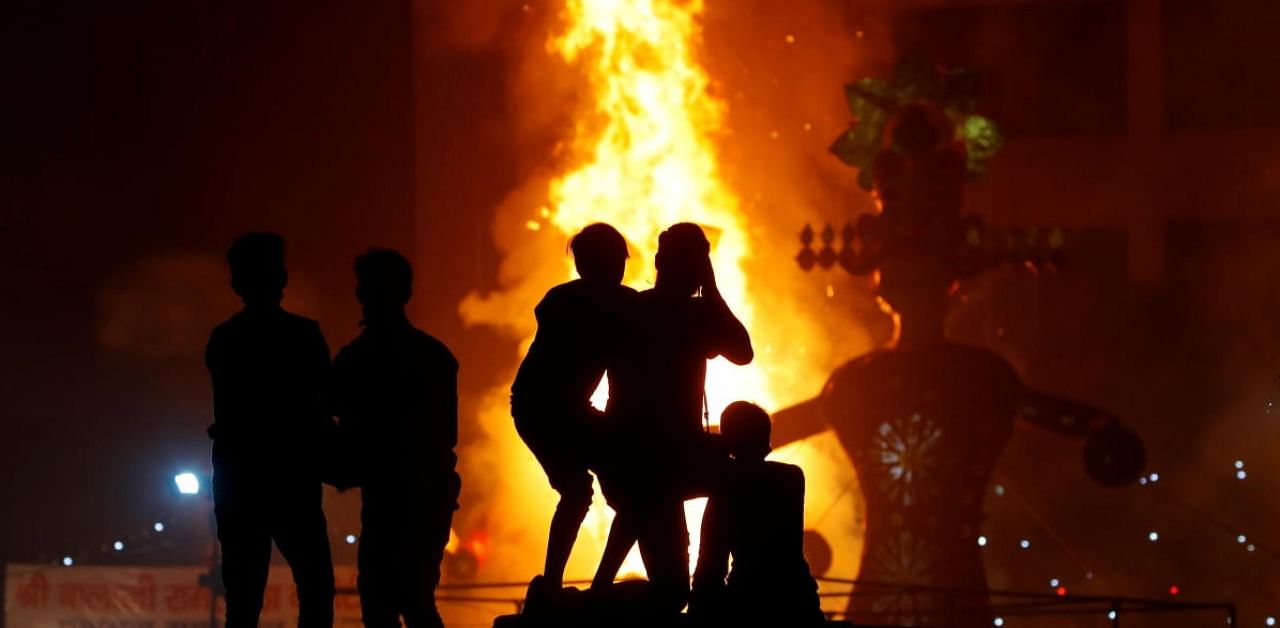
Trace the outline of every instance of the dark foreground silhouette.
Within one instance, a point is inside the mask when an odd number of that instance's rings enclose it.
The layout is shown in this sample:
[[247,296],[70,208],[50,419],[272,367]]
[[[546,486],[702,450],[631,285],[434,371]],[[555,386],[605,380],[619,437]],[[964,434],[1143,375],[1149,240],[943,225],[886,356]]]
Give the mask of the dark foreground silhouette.
[[684,500],[706,494],[712,472],[723,462],[724,453],[704,425],[706,360],[722,355],[735,364],[748,364],[754,355],[747,331],[726,305],[717,288],[709,255],[710,245],[699,226],[682,222],[661,233],[655,262],[657,273],[655,288],[637,294],[628,314],[621,347],[609,370],[607,458],[597,465],[603,491],[617,514],[593,585],[598,589],[611,583],[630,546],[637,542],[660,609],[675,614],[687,603],[689,570],[688,534],[683,507]]
[[593,496],[588,456],[599,430],[600,414],[591,407],[590,398],[602,379],[622,331],[622,315],[636,291],[620,285],[627,256],[626,240],[611,226],[599,223],[588,226],[570,242],[575,264],[581,278],[552,288],[534,310],[538,324],[537,334],[517,374],[512,389],[512,413],[518,433],[536,457],[560,497],[551,522],[543,574],[531,583],[527,598],[534,605],[561,590],[565,566]]
[[820,609],[816,583],[802,554],[804,475],[797,466],[767,461],[771,424],[767,413],[753,404],[737,401],[725,410],[721,422],[725,444],[732,459],[718,465],[709,483],[709,498],[702,526],[701,549],[687,616],[671,612],[669,593],[656,581],[629,581],[580,592],[569,588],[536,609],[526,606],[523,614],[498,618],[494,628],[571,628],[595,626],[650,628],[681,626],[704,628],[725,626],[800,627],[850,624],[826,621]]
[[460,488],[454,451],[457,440],[457,361],[444,344],[411,325],[403,310],[411,295],[412,273],[409,263],[398,252],[375,248],[356,260],[357,296],[363,307],[365,331],[340,351],[334,362],[333,402],[346,445],[351,448],[352,462],[349,481],[362,487],[361,533],[358,560],[358,582],[364,625],[368,628],[400,627],[400,617],[408,628],[443,626],[433,598]]
[[805,478],[798,466],[764,460],[770,449],[771,422],[767,413],[756,405],[737,401],[726,408],[721,417],[721,430],[732,458],[712,487],[702,522],[700,552],[691,595],[690,614],[709,624],[800,626],[821,625],[825,620],[820,608],[816,584],[803,554]]
[[334,579],[326,523],[321,506],[322,494],[319,452],[334,425],[324,406],[322,391],[329,367],[329,351],[316,322],[287,312],[279,306],[287,280],[283,240],[276,234],[254,233],[239,238],[228,251],[233,288],[245,303],[243,309],[213,330],[205,358],[212,380],[215,422],[208,430],[213,440],[213,489],[218,538],[221,542],[228,628],[256,628],[263,603],[273,540],[290,566],[297,586],[300,628],[324,628],[333,624]]
[[[498,622],[544,626],[815,625],[822,623],[814,581],[802,554],[804,478],[798,467],[766,461],[771,427],[767,413],[741,401],[724,413],[724,436],[711,433],[704,390],[707,360],[721,356],[740,366],[754,359],[750,336],[718,292],[706,237],[698,226],[681,222],[661,234],[656,261],[655,288],[639,294],[620,285],[626,257],[626,241],[609,225],[591,225],[571,245],[582,278],[551,289],[537,308],[539,331],[511,390],[515,425],[561,496],[549,534],[544,574],[532,581],[524,614]],[[364,308],[363,333],[341,350],[330,369],[328,349],[316,323],[280,309],[286,278],[283,240],[275,234],[248,234],[228,251],[233,287],[246,307],[213,331],[207,353],[214,391],[214,495],[227,604],[227,627],[257,626],[274,541],[289,562],[298,588],[300,628],[326,628],[333,625],[334,580],[320,482],[363,489],[358,583],[365,627],[441,628],[434,595],[461,485],[456,468],[458,363],[444,344],[411,325],[404,311],[412,290],[412,266],[398,252],[375,248],[355,261],[356,296]],[[617,514],[591,591],[562,588],[564,568],[592,498],[592,471]],[[701,542],[703,548],[691,596],[684,500],[709,495]],[[638,542],[649,581],[613,583],[624,556]],[[592,410],[588,400],[607,370],[611,394],[605,414]]]

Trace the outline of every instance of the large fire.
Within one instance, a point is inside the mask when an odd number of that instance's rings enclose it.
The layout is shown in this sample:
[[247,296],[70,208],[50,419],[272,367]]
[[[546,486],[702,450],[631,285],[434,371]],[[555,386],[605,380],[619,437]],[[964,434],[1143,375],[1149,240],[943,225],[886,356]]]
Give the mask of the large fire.
[[[674,223],[685,221],[703,224],[714,242],[712,255],[722,293],[749,329],[754,327],[742,263],[749,254],[739,201],[721,178],[711,137],[720,129],[723,104],[707,95],[708,77],[694,61],[692,47],[697,38],[696,15],[701,9],[700,1],[678,6],[670,0],[570,0],[566,13],[572,18],[569,31],[551,42],[551,47],[569,62],[580,61],[588,71],[596,99],[594,114],[578,121],[573,148],[586,158],[583,164],[551,182],[549,221],[569,237],[591,222],[606,221],[624,233],[635,252],[629,262],[630,283],[641,290],[654,274],[652,262],[659,233]],[[710,366],[706,393],[713,418],[732,400],[746,397],[769,407],[774,400],[757,369],[734,367],[721,359]]]
[[[650,286],[654,275],[653,260],[659,233],[676,222],[700,223],[709,236],[718,283],[727,302],[751,332],[758,360],[748,367],[736,367],[719,358],[709,365],[706,392],[712,422],[727,403],[744,398],[771,410],[813,396],[832,365],[804,359],[806,346],[826,342],[821,325],[778,308],[776,284],[795,281],[797,271],[789,259],[777,260],[773,286],[745,273],[744,266],[760,248],[760,229],[753,231],[740,198],[726,179],[717,147],[725,128],[726,104],[710,92],[711,80],[698,58],[703,0],[565,0],[561,28],[546,41],[546,52],[583,76],[590,95],[563,146],[565,168],[547,180],[540,201],[533,202],[519,223],[529,237],[555,236],[560,251],[569,237],[591,222],[608,222],[622,232],[632,249],[625,282],[639,290]],[[493,545],[519,543],[522,556],[506,556],[503,566],[481,574],[494,578],[525,579],[540,571],[546,523],[556,498],[511,428],[504,389],[488,398],[480,418],[493,439],[467,455],[502,468],[502,480],[492,488],[497,504],[482,525],[508,528],[492,536]],[[838,554],[835,575],[851,576],[856,570],[855,508],[831,508],[855,487],[847,464],[835,443],[805,442],[774,455],[805,467],[812,518],[826,520],[827,535]],[[473,296],[461,305],[464,319],[530,332],[510,319],[529,320],[535,297],[514,287],[506,295]],[[570,263],[562,256],[544,260],[523,250],[507,258],[525,291],[539,293],[573,276]],[[569,565],[568,579],[589,578],[608,529],[611,513],[598,496]],[[701,499],[687,505],[695,558]],[[622,571],[643,573],[637,553],[633,551]],[[509,232],[499,234],[499,240],[518,238]],[[829,529],[841,530],[835,539]]]
[[[712,137],[721,127],[723,104],[707,94],[709,79],[694,57],[701,1],[678,4],[670,0],[570,0],[566,7],[568,30],[550,42],[550,48],[570,63],[578,63],[586,70],[595,97],[594,114],[578,120],[572,148],[584,156],[584,163],[551,183],[549,220],[568,237],[592,222],[606,221],[620,230],[635,250],[630,263],[630,283],[638,289],[654,275],[652,262],[659,233],[671,224],[686,221],[705,225],[714,241],[712,255],[722,293],[749,330],[754,328],[742,263],[749,253],[739,201],[721,178]],[[769,408],[775,401],[759,368],[738,368],[719,358],[709,366],[706,394],[712,420],[730,401],[748,398]],[[689,520],[700,521],[702,501],[690,503]],[[639,570],[634,551],[628,566]]]

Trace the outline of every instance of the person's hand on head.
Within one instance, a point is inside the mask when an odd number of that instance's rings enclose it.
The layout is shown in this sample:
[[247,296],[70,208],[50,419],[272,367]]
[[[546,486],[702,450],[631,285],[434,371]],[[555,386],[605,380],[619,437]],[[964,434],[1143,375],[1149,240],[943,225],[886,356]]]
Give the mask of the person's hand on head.
[[703,296],[719,297],[718,287],[716,281],[713,266],[709,254],[703,258],[701,270],[701,279],[700,284]]

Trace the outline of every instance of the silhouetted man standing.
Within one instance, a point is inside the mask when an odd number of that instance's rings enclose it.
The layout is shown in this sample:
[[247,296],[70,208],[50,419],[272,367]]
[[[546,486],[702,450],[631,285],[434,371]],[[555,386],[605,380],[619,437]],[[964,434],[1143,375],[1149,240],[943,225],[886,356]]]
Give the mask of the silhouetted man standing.
[[205,360],[212,378],[215,423],[208,429],[213,441],[213,487],[218,538],[221,542],[228,628],[257,627],[267,581],[273,540],[291,567],[297,588],[300,628],[325,628],[333,624],[334,579],[325,517],[323,512],[319,460],[322,442],[334,425],[320,394],[329,369],[329,351],[317,323],[285,311],[279,306],[287,282],[283,238],[273,233],[251,233],[236,240],[228,254],[233,289],[244,301],[244,308],[212,331]]
[[367,628],[399,627],[401,616],[408,628],[443,626],[433,598],[460,488],[454,451],[457,440],[457,362],[445,344],[414,327],[405,315],[405,306],[411,297],[412,271],[407,259],[391,249],[372,249],[355,261],[356,295],[363,307],[365,331],[337,354],[334,366],[334,404],[345,440],[354,448],[354,480],[362,489],[362,528],[358,559],[358,581],[364,624]]
[[657,277],[654,289],[639,293],[629,311],[624,343],[616,360],[609,365],[610,395],[607,412],[617,445],[600,469],[603,489],[618,515],[595,583],[609,582],[632,538],[637,539],[659,610],[678,612],[685,602],[689,579],[688,536],[682,501],[706,492],[710,473],[719,463],[703,423],[706,361],[721,355],[739,366],[754,359],[749,334],[719,294],[709,255],[710,246],[700,227],[691,223],[679,223],[661,233],[656,259]]
[[732,457],[714,482],[703,517],[698,565],[694,575],[689,614],[699,616],[706,625],[818,626],[824,623],[815,582],[803,554],[805,476],[799,466],[765,460],[770,450],[771,421],[767,413],[756,405],[740,401],[729,405],[721,415],[721,433]]
[[557,286],[548,291],[535,310],[538,323],[537,335],[519,369],[512,388],[512,412],[517,431],[538,460],[560,498],[552,519],[543,574],[530,584],[526,608],[531,610],[562,588],[565,566],[592,499],[592,478],[588,470],[588,452],[598,449],[593,434],[598,431],[599,418],[589,399],[599,385],[622,330],[622,312],[636,291],[621,285],[628,249],[624,237],[607,223],[590,224],[572,239],[570,245],[580,278]]

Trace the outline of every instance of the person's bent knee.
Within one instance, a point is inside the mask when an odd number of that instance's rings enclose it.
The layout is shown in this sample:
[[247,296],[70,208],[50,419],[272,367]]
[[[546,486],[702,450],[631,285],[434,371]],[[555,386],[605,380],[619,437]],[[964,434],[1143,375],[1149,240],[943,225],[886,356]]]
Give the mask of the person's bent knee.
[[561,492],[557,510],[574,513],[585,517],[592,503],[593,493],[589,479],[584,485],[578,484],[566,487]]

